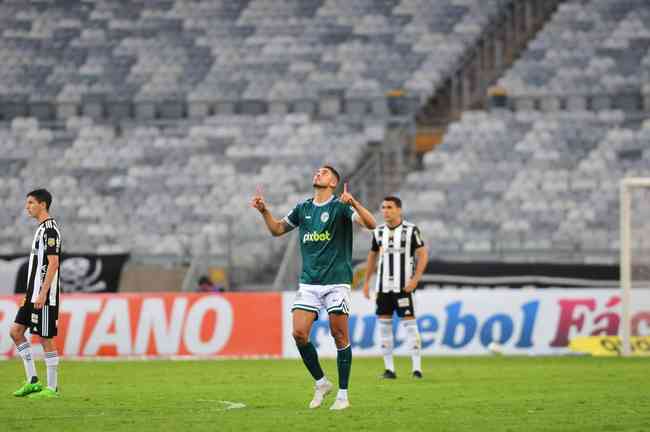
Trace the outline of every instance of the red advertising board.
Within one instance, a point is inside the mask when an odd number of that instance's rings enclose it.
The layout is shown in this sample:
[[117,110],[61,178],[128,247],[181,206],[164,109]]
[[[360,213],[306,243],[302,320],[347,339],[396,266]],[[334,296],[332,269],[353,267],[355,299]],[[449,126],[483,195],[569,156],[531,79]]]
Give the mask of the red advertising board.
[[[184,294],[171,293],[157,294],[83,294],[62,296],[59,314],[59,335],[56,340],[60,353],[66,356],[246,356],[282,356],[282,319],[281,315],[282,299],[280,293]],[[15,355],[13,343],[9,338],[9,330],[22,297],[0,297],[0,355],[10,356]]]

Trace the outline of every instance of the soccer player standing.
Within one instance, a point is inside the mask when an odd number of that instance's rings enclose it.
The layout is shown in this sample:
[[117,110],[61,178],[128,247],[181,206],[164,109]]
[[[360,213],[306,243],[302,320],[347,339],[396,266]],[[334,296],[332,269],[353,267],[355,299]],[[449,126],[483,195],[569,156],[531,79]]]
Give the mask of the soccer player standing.
[[[27,195],[25,208],[29,216],[37,220],[39,224],[33,239],[28,269],[27,290],[10,331],[11,336],[23,361],[27,377],[26,383],[13,394],[18,397],[27,396],[31,398],[51,398],[59,396],[57,378],[59,360],[54,341],[57,331],[59,296],[59,268],[61,245],[61,236],[56,221],[48,215],[53,196],[46,189],[37,189]],[[24,335],[28,327],[32,334],[39,334],[44,351],[47,374],[47,387],[43,388],[38,379],[30,344]]]
[[259,191],[252,199],[251,206],[257,209],[263,217],[267,227],[273,236],[280,236],[298,227],[302,259],[302,270],[298,292],[292,306],[293,336],[304,363],[316,382],[314,396],[309,406],[315,408],[321,406],[324,398],[332,389],[333,385],[325,376],[319,363],[317,351],[309,339],[312,326],[322,308],[328,312],[331,333],[337,348],[337,363],[339,382],[339,390],[335,401],[329,409],[340,410],[349,408],[348,387],[352,355],[349,337],[348,315],[350,308],[350,290],[352,279],[352,220],[368,229],[374,229],[376,225],[373,215],[348,192],[346,184],[340,198],[335,198],[334,191],[341,179],[338,173],[332,166],[323,166],[317,170],[313,178],[314,197],[299,203],[282,219],[274,219]]
[[[380,340],[384,357],[385,369],[383,377],[389,379],[396,379],[392,351],[394,346],[392,320],[394,311],[401,318],[407,337],[407,342],[412,358],[412,373],[414,378],[422,378],[420,347],[421,342],[416,320],[412,294],[421,278],[428,261],[428,252],[422,240],[419,228],[415,225],[404,220],[402,216],[402,201],[397,197],[389,196],[383,199],[381,210],[385,223],[377,227],[373,232],[372,245],[368,255],[365,280],[363,291],[366,298],[370,298],[369,283],[371,277],[377,268],[376,289],[376,313],[379,319]],[[413,262],[417,257],[417,265]]]

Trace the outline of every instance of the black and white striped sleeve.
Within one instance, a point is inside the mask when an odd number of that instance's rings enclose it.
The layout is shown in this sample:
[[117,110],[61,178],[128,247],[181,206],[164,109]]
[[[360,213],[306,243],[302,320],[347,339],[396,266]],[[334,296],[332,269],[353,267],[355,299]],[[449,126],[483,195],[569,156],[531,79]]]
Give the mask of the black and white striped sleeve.
[[411,253],[415,252],[418,249],[424,246],[424,242],[422,238],[421,232],[417,226],[414,226],[413,228],[411,240]]
[[43,243],[45,246],[45,255],[59,255],[60,253],[61,239],[58,230],[54,228],[46,228],[43,233]]
[[377,240],[378,232],[377,230],[373,230],[372,232],[371,251],[376,252],[378,252],[380,249],[379,243]]

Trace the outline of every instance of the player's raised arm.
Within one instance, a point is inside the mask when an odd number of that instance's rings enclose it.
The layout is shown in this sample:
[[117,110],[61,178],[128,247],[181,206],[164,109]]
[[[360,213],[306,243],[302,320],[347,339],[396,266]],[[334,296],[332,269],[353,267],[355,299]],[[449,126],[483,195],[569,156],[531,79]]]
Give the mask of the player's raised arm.
[[348,185],[347,181],[344,185],[344,190],[340,197],[340,201],[351,206],[355,210],[357,214],[356,222],[362,226],[370,230],[374,229],[376,226],[376,221],[374,217],[370,211],[369,211],[350,194],[348,190]]
[[262,195],[261,188],[258,187],[256,194],[252,199],[250,205],[260,212],[269,231],[274,236],[280,236],[292,230],[294,227],[289,224],[284,220],[279,220],[274,217],[266,205],[266,204]]

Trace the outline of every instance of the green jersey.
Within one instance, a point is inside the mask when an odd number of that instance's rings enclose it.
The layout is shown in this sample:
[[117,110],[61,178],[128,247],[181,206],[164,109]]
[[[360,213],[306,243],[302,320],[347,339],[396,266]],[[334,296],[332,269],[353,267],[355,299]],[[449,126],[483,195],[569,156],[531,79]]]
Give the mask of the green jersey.
[[302,271],[299,283],[317,285],[352,284],[352,244],[353,236],[352,219],[356,213],[350,205],[342,203],[338,198],[332,197],[327,202],[319,204],[314,203],[312,198],[298,204],[283,220],[291,226],[299,228],[299,237],[302,260]]

